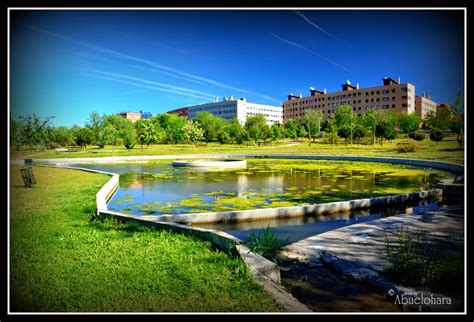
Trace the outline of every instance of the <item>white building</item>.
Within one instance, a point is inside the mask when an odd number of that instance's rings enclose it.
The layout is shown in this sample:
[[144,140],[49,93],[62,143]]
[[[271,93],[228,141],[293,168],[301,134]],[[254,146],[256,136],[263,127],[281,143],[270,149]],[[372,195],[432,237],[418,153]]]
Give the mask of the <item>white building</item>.
[[197,113],[201,111],[206,111],[230,121],[232,118],[237,118],[243,126],[244,125],[248,116],[260,114],[264,115],[267,119],[269,127],[276,122],[283,123],[283,108],[279,106],[274,106],[251,103],[244,98],[235,99],[231,96],[229,97],[225,97],[223,101],[219,102],[220,101],[191,106],[188,107],[188,115],[189,119],[195,118]]

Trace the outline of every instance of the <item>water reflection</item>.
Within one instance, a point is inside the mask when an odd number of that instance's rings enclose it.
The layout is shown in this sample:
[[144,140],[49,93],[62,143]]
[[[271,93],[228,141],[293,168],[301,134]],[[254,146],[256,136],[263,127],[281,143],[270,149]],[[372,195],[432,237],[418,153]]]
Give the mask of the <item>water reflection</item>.
[[349,212],[316,216],[310,216],[298,218],[271,220],[264,220],[260,221],[236,223],[210,224],[194,225],[199,227],[208,228],[224,231],[242,240],[246,241],[252,232],[257,234],[260,230],[269,227],[283,241],[288,244],[316,235],[339,228],[354,224],[366,222],[386,217],[403,214],[409,214],[414,215],[422,211],[431,210],[435,210],[439,208],[437,202],[430,202],[422,201],[422,202],[405,206],[401,205],[398,207],[388,207],[382,210],[361,210]]
[[81,166],[120,174],[120,187],[107,206],[112,210],[138,214],[175,214],[189,212],[221,211],[320,203],[410,192],[434,187],[443,174],[429,169],[416,172],[398,166],[363,163],[365,167],[360,167],[360,163],[328,161],[264,160],[247,160],[247,169],[228,169],[223,171],[172,167],[170,162],[163,162],[104,164],[93,164]]

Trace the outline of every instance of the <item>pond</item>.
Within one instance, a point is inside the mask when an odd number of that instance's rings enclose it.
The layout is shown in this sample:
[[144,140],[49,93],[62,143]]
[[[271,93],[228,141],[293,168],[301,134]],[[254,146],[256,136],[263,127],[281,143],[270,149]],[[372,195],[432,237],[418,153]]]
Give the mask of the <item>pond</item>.
[[215,224],[198,224],[199,227],[219,230],[224,231],[244,241],[253,233],[257,235],[263,232],[264,229],[269,228],[282,242],[285,245],[329,231],[351,225],[370,221],[391,216],[403,214],[417,214],[420,212],[430,210],[436,210],[443,206],[443,202],[437,202],[433,200],[410,204],[396,205],[377,210],[367,209],[340,213],[301,217],[302,218],[293,218],[255,221],[247,222]]
[[110,210],[139,215],[151,215],[193,213],[277,207],[322,203],[405,193],[434,188],[439,181],[450,176],[444,172],[431,169],[381,163],[340,161],[259,159],[247,159],[247,169],[223,169],[177,168],[172,166],[172,160],[163,160],[148,162],[134,162],[107,164],[82,164],[77,166],[112,172],[120,174],[120,187],[107,205]]

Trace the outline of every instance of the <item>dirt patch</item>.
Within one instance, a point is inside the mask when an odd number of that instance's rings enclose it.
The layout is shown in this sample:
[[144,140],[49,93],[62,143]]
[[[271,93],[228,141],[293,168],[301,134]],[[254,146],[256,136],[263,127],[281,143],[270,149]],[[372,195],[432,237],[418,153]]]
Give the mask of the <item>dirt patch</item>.
[[322,263],[313,264],[315,263],[307,264],[290,260],[280,259],[282,285],[296,298],[303,303],[314,312],[401,312],[401,308],[383,295],[374,290],[370,286],[347,279],[333,271]]

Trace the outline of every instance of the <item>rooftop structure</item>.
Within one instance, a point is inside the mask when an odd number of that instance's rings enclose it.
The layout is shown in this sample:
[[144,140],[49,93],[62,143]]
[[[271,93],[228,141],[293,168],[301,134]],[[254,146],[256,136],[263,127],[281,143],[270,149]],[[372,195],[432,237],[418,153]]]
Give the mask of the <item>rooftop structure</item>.
[[[187,107],[188,111],[188,117],[191,119],[195,118],[198,112],[202,111],[206,111],[230,121],[232,118],[237,118],[242,125],[245,123],[248,116],[260,114],[265,116],[270,127],[273,123],[277,122],[281,124],[283,120],[283,111],[281,107],[248,102],[245,98],[234,99],[232,95],[229,97],[224,97],[222,101],[217,100],[214,102],[191,106]],[[170,111],[169,113],[174,111]]]
[[134,123],[138,120],[141,119],[141,113],[129,112],[122,112],[117,115],[119,115],[129,120],[133,123]]
[[283,123],[292,118],[303,116],[306,110],[315,110],[320,111],[327,117],[336,112],[339,106],[347,104],[351,106],[353,111],[360,115],[365,111],[371,109],[382,109],[391,110],[395,112],[404,112],[411,113],[415,112],[415,86],[409,83],[401,83],[399,76],[396,80],[384,76],[382,85],[363,88],[360,87],[358,82],[354,87],[348,79],[345,84],[341,85],[341,91],[331,93],[327,93],[326,88],[322,91],[318,90],[313,87],[310,88],[310,96],[303,97],[301,94],[297,96],[292,93],[288,94],[288,100],[283,102]]

